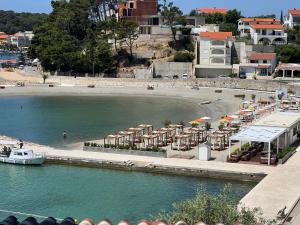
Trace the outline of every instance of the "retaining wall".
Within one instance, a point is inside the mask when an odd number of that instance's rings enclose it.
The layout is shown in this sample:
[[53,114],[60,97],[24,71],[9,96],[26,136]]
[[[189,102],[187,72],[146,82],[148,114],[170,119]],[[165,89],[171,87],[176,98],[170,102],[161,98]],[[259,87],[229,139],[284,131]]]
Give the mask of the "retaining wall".
[[99,147],[88,147],[84,146],[83,149],[85,151],[99,152],[106,153],[120,154],[131,155],[144,156],[155,157],[166,158],[167,156],[165,152],[155,152],[136,150],[131,150],[115,149]]

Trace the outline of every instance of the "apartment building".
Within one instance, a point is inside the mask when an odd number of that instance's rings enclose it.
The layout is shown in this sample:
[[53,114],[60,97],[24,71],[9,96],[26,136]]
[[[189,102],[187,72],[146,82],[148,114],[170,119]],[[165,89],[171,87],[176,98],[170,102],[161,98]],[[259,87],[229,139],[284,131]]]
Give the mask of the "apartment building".
[[195,69],[195,77],[203,77],[212,78],[217,77],[221,75],[228,75],[232,73],[231,51],[233,45],[232,36],[232,32],[201,32],[198,38],[197,45],[196,44],[197,53]]
[[269,44],[280,45],[287,44],[287,33],[285,33],[285,29],[283,25],[279,24],[264,24],[250,23],[250,34],[254,44]]
[[286,20],[285,24],[286,25],[290,28],[294,28],[296,26],[300,26],[300,9],[299,9],[293,8],[295,9],[290,9],[288,12],[287,22]]
[[250,35],[250,28],[251,24],[281,24],[280,20],[275,18],[241,18],[238,22],[238,30],[241,37],[244,37]]

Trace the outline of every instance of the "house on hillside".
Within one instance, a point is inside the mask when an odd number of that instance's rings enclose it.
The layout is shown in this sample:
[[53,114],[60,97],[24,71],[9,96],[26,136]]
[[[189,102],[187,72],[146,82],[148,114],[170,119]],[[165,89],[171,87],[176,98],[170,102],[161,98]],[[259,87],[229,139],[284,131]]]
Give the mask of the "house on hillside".
[[264,24],[250,23],[250,34],[254,44],[269,44],[280,45],[287,44],[287,34],[284,29],[283,25],[279,24]]
[[238,30],[241,37],[244,37],[250,35],[250,24],[281,24],[280,20],[275,18],[241,18],[238,22]]
[[262,53],[252,52],[248,58],[247,63],[244,63],[239,65],[240,71],[240,75],[244,75],[248,76],[252,75],[265,76],[271,76],[274,72],[277,65],[277,57],[275,53]]
[[[158,0],[128,0],[126,1],[122,1],[119,3],[119,7],[118,12],[119,19],[125,19],[135,21],[140,25],[148,25],[148,20],[150,16],[156,16],[158,12]],[[156,23],[155,19],[156,20],[154,17],[152,23],[159,25],[158,24],[158,20]]]
[[9,43],[18,47],[24,47],[29,45],[34,35],[32,31],[27,31],[23,32],[18,32],[13,35],[10,35],[8,38],[8,43]]
[[196,50],[197,54],[196,55],[195,76],[205,78],[213,78],[217,77],[221,75],[229,75],[232,73],[231,52],[233,44],[232,36],[232,32],[201,32],[199,36],[196,44]]
[[228,9],[224,8],[219,8],[213,7],[215,8],[201,8],[197,9],[198,13],[201,14],[215,14],[217,13],[225,15],[228,11]]
[[6,44],[8,41],[9,35],[8,35],[4,32],[0,32],[0,44]]
[[299,9],[293,8],[295,9],[290,9],[288,12],[288,16],[286,22],[285,20],[285,25],[289,27],[290,28],[294,28],[296,26],[300,26],[300,9]]

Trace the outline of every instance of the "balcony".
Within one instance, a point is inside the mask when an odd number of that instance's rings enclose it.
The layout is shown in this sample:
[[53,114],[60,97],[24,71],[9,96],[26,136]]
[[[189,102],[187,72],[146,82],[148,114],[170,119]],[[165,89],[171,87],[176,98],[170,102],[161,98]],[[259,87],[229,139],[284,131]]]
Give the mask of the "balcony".
[[254,44],[267,44],[282,45],[287,43],[287,33],[280,34],[265,34],[267,35],[255,33],[254,34],[253,36]]

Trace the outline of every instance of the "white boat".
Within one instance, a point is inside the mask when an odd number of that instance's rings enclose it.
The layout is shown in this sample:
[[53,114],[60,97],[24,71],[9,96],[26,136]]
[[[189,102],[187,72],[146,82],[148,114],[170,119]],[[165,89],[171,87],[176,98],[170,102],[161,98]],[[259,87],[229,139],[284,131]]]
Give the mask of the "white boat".
[[[16,142],[6,142],[5,147],[4,147],[2,152],[0,152],[0,162],[5,163],[11,164],[30,165],[42,165],[46,159],[46,156],[43,154],[34,153],[33,150],[22,149],[13,147],[11,148],[6,146],[12,145],[11,146],[15,145]],[[0,145],[4,144],[0,142]]]

